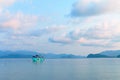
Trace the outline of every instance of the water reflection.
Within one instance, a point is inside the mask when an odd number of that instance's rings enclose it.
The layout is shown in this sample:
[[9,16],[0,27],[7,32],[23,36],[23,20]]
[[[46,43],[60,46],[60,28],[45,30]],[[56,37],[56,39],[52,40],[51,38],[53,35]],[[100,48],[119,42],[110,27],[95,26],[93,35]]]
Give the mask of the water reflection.
[[43,61],[45,62],[35,63],[31,61],[33,60],[29,59],[0,59],[0,80],[120,80],[120,69],[119,71],[120,63],[120,59],[64,59],[66,60],[62,59],[60,60],[58,59],[50,59]]

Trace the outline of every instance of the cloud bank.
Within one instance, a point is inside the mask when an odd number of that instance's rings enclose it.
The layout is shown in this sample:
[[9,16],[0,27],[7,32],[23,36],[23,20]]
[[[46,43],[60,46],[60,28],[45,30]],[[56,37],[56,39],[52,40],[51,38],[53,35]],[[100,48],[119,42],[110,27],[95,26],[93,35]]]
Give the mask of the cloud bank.
[[66,33],[64,37],[63,37],[58,36],[58,38],[54,38],[51,40],[55,40],[50,42],[52,42],[64,44],[65,42],[64,40],[67,38],[69,44],[76,43],[82,46],[89,46],[104,47],[115,47],[115,44],[120,42],[119,39],[120,41],[120,35],[119,37],[120,32],[120,28],[119,21],[120,23],[119,19],[116,18],[109,21],[110,22],[103,21],[99,21],[99,25],[97,22],[96,25],[93,25],[87,29],[83,30],[84,29],[77,28],[75,29],[74,27],[73,31],[68,31],[70,32]]
[[[22,1],[25,7],[26,8],[18,10],[14,11],[13,6],[12,9],[9,7],[12,6],[17,2],[21,0],[0,0],[0,42],[1,44],[0,49],[10,49],[8,50],[14,49],[12,50],[23,49],[34,50],[49,51],[53,52],[57,51],[68,52],[66,51],[71,52],[71,51],[79,53],[81,51],[85,52],[88,48],[90,52],[93,47],[93,51],[102,48],[102,50],[107,48],[108,49],[112,48],[117,49],[120,47],[120,35],[119,37],[120,31],[120,24],[119,26],[120,20],[120,13],[119,15],[120,9],[120,1],[118,0],[79,0],[73,4],[72,9],[70,15],[70,21],[68,17],[60,18],[63,15],[62,12],[63,9],[61,9],[60,17],[58,14],[57,16],[49,14],[50,13],[45,13],[45,18],[44,15],[44,9],[42,10],[39,4],[36,6],[35,2],[32,2],[32,3],[28,0],[22,0]],[[33,11],[33,13],[31,10],[31,13],[27,13],[26,9],[34,10]],[[30,3],[35,7],[31,9],[29,3]],[[56,13],[59,9],[58,10],[56,6],[55,11]],[[16,3],[20,5],[22,4],[20,3]],[[37,11],[40,10],[41,12]],[[51,13],[50,11],[48,10]]]

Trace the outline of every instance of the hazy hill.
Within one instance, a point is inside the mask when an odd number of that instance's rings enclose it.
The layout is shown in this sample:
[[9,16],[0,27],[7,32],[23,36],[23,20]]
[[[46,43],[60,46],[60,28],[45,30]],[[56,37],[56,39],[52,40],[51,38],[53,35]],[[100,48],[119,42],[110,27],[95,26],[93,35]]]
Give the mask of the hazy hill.
[[90,54],[86,57],[89,58],[109,58],[109,56],[98,54]]
[[36,52],[28,51],[13,51],[15,52],[11,51],[0,51],[0,58],[32,58],[33,55],[37,55],[35,54],[41,55],[45,58],[53,59],[60,58],[83,58],[83,56],[76,55],[70,54],[57,54],[49,53],[45,54]]
[[120,55],[120,50],[111,50],[107,51],[104,51],[100,53],[98,54],[100,54],[113,57],[118,57],[116,56]]
[[120,57],[120,50],[111,50],[107,51],[105,51],[98,53],[94,54],[90,54],[86,57],[89,58],[111,58]]

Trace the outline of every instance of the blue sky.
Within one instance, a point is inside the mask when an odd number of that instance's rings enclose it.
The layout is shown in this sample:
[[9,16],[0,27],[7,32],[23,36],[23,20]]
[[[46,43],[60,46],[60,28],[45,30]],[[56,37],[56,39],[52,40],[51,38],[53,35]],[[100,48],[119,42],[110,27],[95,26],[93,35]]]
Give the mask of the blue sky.
[[64,53],[68,53],[80,55],[86,55],[90,53],[95,53],[100,52],[106,50],[116,50],[120,49],[120,24],[119,26],[120,20],[120,2],[119,0],[113,1],[115,0],[58,0],[60,1],[54,0],[4,0],[0,0],[0,41],[1,45],[0,46],[0,50],[10,50],[14,51],[19,50],[27,50],[40,52],[47,53],[58,53],[56,54]]

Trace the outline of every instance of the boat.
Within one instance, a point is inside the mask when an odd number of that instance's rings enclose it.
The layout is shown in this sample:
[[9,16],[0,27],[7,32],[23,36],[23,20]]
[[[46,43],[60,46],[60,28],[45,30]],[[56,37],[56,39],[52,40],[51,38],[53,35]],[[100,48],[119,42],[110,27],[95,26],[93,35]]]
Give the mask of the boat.
[[43,62],[44,60],[43,56],[36,55],[32,57],[33,62]]

